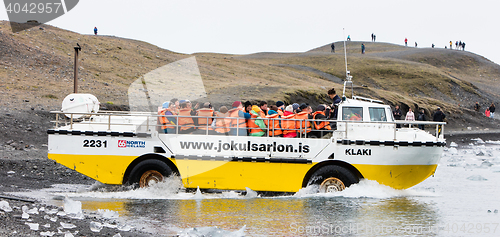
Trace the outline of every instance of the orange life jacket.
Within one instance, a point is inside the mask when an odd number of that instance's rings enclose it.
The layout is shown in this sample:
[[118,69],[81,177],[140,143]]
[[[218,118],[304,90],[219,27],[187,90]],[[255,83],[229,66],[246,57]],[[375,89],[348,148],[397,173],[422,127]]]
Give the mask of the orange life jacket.
[[230,131],[231,119],[226,117],[229,117],[229,113],[223,113],[217,112],[216,114],[217,118],[216,119],[216,126],[215,131],[219,133],[227,133]]
[[194,127],[195,125],[193,120],[191,116],[191,109],[183,109],[179,110],[179,116],[183,116],[178,118],[179,131],[183,131]]
[[175,115],[171,110],[167,108],[168,109],[162,109],[158,114],[163,116],[159,117],[160,123],[164,126],[160,127],[163,129],[172,128],[170,129],[175,129],[175,124],[174,124],[170,121],[168,119],[165,115],[166,115],[166,112],[170,111],[171,113]]
[[248,119],[247,122],[247,126],[250,130],[249,131],[250,134],[261,132],[263,132],[263,131],[255,122],[258,116],[252,113],[250,113],[251,117],[251,119]]
[[[265,123],[268,127],[268,132],[270,137],[273,136],[278,136],[282,134],[283,132],[280,126],[280,120],[276,118],[278,118],[278,114],[272,114],[274,115],[269,115],[265,117],[269,119],[268,120],[264,120]],[[273,127],[274,129],[274,135],[273,132]]]
[[[246,128],[246,119],[241,117],[239,117],[239,113],[240,109],[236,108],[234,108],[228,111],[229,114],[230,115],[228,116],[236,119],[234,119],[231,119],[231,128]],[[240,119],[237,119],[236,118],[238,118]]]
[[306,120],[309,118],[308,115],[308,113],[304,111],[296,114],[295,119],[299,119],[304,121],[301,121],[296,121],[296,128],[300,130],[298,131],[302,130],[303,133],[307,133],[310,132],[311,128],[311,125],[309,121],[305,121]]
[[295,114],[291,114],[287,116],[282,116],[281,124],[283,129],[283,134],[285,135],[290,133],[294,133],[298,132],[295,130],[291,130],[296,128],[296,122],[289,119],[293,119],[295,118]]
[[[318,124],[317,125],[317,121],[312,121],[315,128],[315,130],[322,130],[320,129],[327,130],[331,130],[331,128],[328,121],[323,121]],[[316,119],[316,115],[319,114],[325,115],[325,113],[321,111],[317,111],[313,113],[313,118],[314,120]]]
[[278,109],[277,112],[280,117],[283,117],[284,115],[283,111],[280,109]]
[[197,115],[203,117],[208,117],[206,118],[198,118],[198,128],[201,130],[207,130],[207,122],[208,124],[208,130],[213,130],[212,126],[211,128],[212,118],[214,113],[213,109],[206,108],[202,108],[202,109],[197,110]]

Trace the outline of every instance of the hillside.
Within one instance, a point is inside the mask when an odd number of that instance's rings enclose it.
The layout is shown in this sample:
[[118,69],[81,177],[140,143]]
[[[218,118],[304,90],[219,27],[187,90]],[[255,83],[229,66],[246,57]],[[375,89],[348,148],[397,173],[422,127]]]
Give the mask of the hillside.
[[[336,53],[330,53],[330,44],[302,53],[259,53],[247,55],[232,55],[209,53],[199,53],[188,55],[172,52],[144,42],[109,36],[83,35],[46,25],[15,33],[11,32],[9,22],[0,22],[0,96],[3,107],[2,122],[4,128],[30,122],[34,127],[42,121],[48,122],[47,110],[59,110],[63,98],[73,90],[73,47],[78,43],[82,46],[79,71],[79,92],[95,94],[103,106],[114,109],[128,107],[127,89],[131,83],[150,71],[176,61],[195,56],[209,100],[216,105],[228,105],[235,100],[266,100],[270,102],[281,100],[288,102],[308,102],[315,105],[326,101],[326,92],[331,86],[342,92],[342,79],[346,77],[342,42],[336,42]],[[448,121],[453,129],[461,129],[465,127],[498,128],[498,124],[472,111],[473,102],[479,101],[484,108],[492,102],[500,101],[500,83],[500,66],[476,54],[453,50],[405,47],[393,44],[352,41],[347,44],[348,66],[356,86],[355,94],[380,99],[392,105],[399,104],[405,112],[408,107],[425,109],[428,116],[440,105],[448,115]],[[0,134],[6,140],[21,138],[29,133],[25,126],[18,131]],[[38,115],[41,121],[21,117],[25,113]],[[360,54],[360,43],[366,44],[366,54]],[[39,129],[38,133],[43,142],[44,130]],[[8,116],[19,114],[14,123]]]

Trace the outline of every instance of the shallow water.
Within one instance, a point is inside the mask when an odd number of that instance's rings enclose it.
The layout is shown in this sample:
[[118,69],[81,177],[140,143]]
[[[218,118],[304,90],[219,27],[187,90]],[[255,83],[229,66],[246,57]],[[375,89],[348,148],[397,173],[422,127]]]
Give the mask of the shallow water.
[[306,188],[292,196],[264,197],[255,197],[250,190],[246,196],[233,192],[227,192],[220,194],[211,194],[176,192],[179,184],[179,180],[171,179],[146,189],[115,191],[105,191],[106,187],[101,188],[97,185],[91,188],[101,191],[88,191],[91,187],[80,185],[57,185],[50,189],[21,194],[62,205],[62,201],[54,201],[53,196],[67,196],[82,203],[83,210],[87,213],[110,210],[119,215],[119,219],[136,228],[157,235],[199,236],[203,235],[222,236],[265,236],[269,235],[304,236],[325,235],[350,236],[500,236],[500,181],[500,142],[476,139],[468,146],[458,147],[454,143],[445,151],[435,174],[420,184],[407,190],[395,190],[372,181],[365,180],[339,193],[329,194],[310,194]]

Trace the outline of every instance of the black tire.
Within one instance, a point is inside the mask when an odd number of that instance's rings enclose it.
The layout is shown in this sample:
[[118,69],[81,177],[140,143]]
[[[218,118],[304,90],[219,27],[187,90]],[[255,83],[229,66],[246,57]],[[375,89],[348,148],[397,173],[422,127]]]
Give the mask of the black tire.
[[136,165],[132,170],[129,177],[129,184],[135,185],[136,183],[140,188],[149,186],[149,181],[153,180],[159,182],[163,181],[165,177],[172,175],[172,169],[168,165],[163,162],[159,160],[153,159],[148,159],[150,160],[145,160]]
[[[319,192],[324,192],[322,185],[325,181],[329,182],[330,181],[341,182],[340,186],[334,191],[342,191],[343,189],[348,187],[355,183],[359,183],[359,178],[354,174],[346,168],[340,166],[334,165],[328,165],[318,169],[311,177],[309,180],[308,185],[318,185]],[[344,185],[344,188],[339,187]]]

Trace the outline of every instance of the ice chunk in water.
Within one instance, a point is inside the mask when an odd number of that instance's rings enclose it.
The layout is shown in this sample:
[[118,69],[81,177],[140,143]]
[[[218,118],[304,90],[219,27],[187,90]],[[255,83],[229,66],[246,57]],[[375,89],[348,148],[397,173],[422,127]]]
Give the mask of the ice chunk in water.
[[12,210],[12,209],[7,201],[0,201],[0,209],[4,211],[5,212],[11,212]]
[[120,233],[116,233],[118,234],[113,235],[113,237],[122,237]]
[[247,226],[243,226],[240,230],[232,232],[221,229],[217,227],[198,227],[186,229],[182,230],[178,232],[178,236],[215,236],[233,236],[237,237],[241,236],[245,236],[244,232]]
[[34,208],[30,209],[27,211],[26,212],[26,213],[31,214],[39,214],[38,210],[35,206]]
[[84,216],[82,212],[82,206],[81,202],[77,201],[75,201],[67,197],[64,200],[64,210],[67,215],[72,218],[77,219],[84,219]]
[[480,175],[474,175],[469,177],[466,179],[473,181],[484,181],[488,180]]
[[21,207],[22,212],[26,212],[30,209],[28,207],[24,205],[24,206]]
[[43,236],[52,236],[56,233],[51,231],[47,231],[45,232],[40,232],[40,235]]
[[50,228],[51,225],[48,223],[44,225],[43,226],[43,227],[48,228]]
[[124,224],[119,224],[117,227],[118,230],[123,231],[129,231],[133,228],[131,226]]
[[116,212],[111,210],[105,209],[98,209],[98,214],[99,214],[104,218],[111,219],[115,219],[119,217],[119,214]]
[[480,138],[476,138],[474,139],[470,139],[476,142],[478,144],[484,144],[485,142]]
[[61,226],[66,229],[71,229],[76,228],[76,225],[69,223],[60,222]]
[[47,210],[46,213],[49,214],[55,214],[59,211],[58,210],[57,208],[53,208],[55,209]]
[[29,214],[28,214],[25,212],[23,212],[21,218],[24,219],[29,219]]
[[101,223],[96,222],[92,221],[90,224],[90,228],[92,232],[100,232],[102,230],[103,226]]
[[244,189],[246,189],[246,193],[245,197],[248,198],[254,198],[258,196],[257,192],[254,191],[247,187]]
[[35,231],[39,230],[39,224],[37,223],[32,223],[26,222],[25,224],[29,226],[31,230],[35,230]]
[[66,232],[64,236],[65,237],[74,237],[74,235],[69,232]]
[[458,154],[458,150],[456,148],[452,147],[453,148],[449,148],[448,151],[450,154]]
[[15,171],[11,171],[13,170],[9,171],[8,170],[7,174],[15,174]]
[[454,142],[451,142],[450,145],[450,147],[455,147],[455,148],[459,146]]

